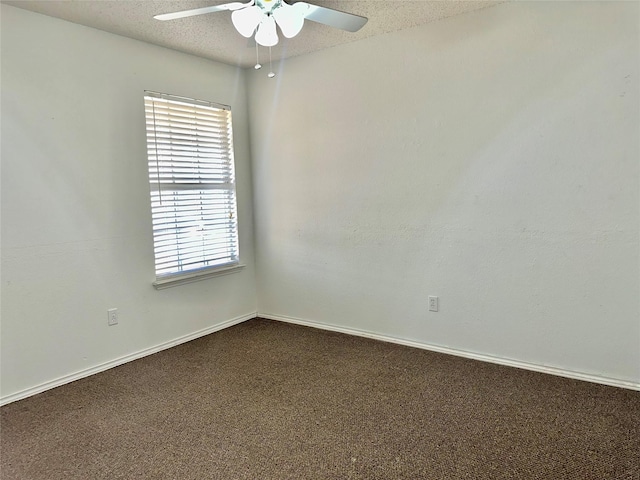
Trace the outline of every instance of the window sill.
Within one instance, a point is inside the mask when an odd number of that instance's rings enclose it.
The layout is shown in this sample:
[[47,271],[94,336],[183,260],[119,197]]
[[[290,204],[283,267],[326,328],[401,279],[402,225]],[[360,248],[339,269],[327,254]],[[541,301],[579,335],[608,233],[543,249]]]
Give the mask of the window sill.
[[214,277],[225,275],[238,272],[246,266],[238,263],[237,265],[228,266],[220,268],[208,270],[203,270],[180,275],[177,275],[162,279],[157,280],[152,284],[156,290],[164,289],[185,284],[199,281]]

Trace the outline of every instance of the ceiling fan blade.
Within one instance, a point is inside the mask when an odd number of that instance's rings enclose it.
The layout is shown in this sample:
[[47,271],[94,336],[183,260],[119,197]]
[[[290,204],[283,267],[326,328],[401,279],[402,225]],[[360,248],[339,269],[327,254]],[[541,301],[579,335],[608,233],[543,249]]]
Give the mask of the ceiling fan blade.
[[224,4],[176,12],[156,15],[152,18],[163,21],[170,20],[211,13],[219,11],[232,10],[236,10],[253,5],[254,1],[252,0],[247,3],[235,2]]
[[307,2],[298,2],[293,5],[303,4],[308,5],[309,8],[305,16],[305,19],[351,32],[355,32],[362,28],[367,23],[368,19],[360,16],[306,3]]

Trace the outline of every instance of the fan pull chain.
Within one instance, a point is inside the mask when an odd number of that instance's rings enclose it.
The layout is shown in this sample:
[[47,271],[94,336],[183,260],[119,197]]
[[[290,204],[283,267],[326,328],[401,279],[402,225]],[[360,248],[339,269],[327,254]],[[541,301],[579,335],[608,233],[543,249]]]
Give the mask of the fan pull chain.
[[269,54],[270,72],[268,73],[268,77],[271,78],[275,77],[276,74],[273,72],[272,63],[271,47],[269,47]]
[[258,70],[263,66],[259,63],[258,44],[256,40],[255,44],[256,50],[256,63],[254,67],[254,69]]

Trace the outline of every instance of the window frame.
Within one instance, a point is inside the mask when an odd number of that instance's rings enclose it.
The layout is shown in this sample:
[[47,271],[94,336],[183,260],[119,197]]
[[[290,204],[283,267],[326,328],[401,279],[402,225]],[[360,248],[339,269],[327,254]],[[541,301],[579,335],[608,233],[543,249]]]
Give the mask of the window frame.
[[[144,95],[146,140],[153,238],[155,280],[153,284],[156,290],[237,272],[246,266],[240,263],[239,233],[231,106],[175,95],[145,90]],[[215,153],[207,152],[200,142],[220,142]],[[196,146],[184,147],[185,137]],[[221,122],[219,127],[211,128],[211,122]],[[174,109],[179,109],[176,118]]]

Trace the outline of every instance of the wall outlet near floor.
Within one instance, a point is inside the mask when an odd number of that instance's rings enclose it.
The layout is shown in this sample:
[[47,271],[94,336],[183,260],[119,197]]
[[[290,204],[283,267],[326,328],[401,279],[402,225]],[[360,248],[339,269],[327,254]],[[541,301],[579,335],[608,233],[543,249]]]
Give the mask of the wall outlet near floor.
[[429,311],[438,312],[438,298],[440,297],[434,296],[430,296],[428,297],[429,303]]
[[111,308],[113,309],[108,309],[108,324],[109,326],[113,326],[118,324],[118,312],[117,308]]

